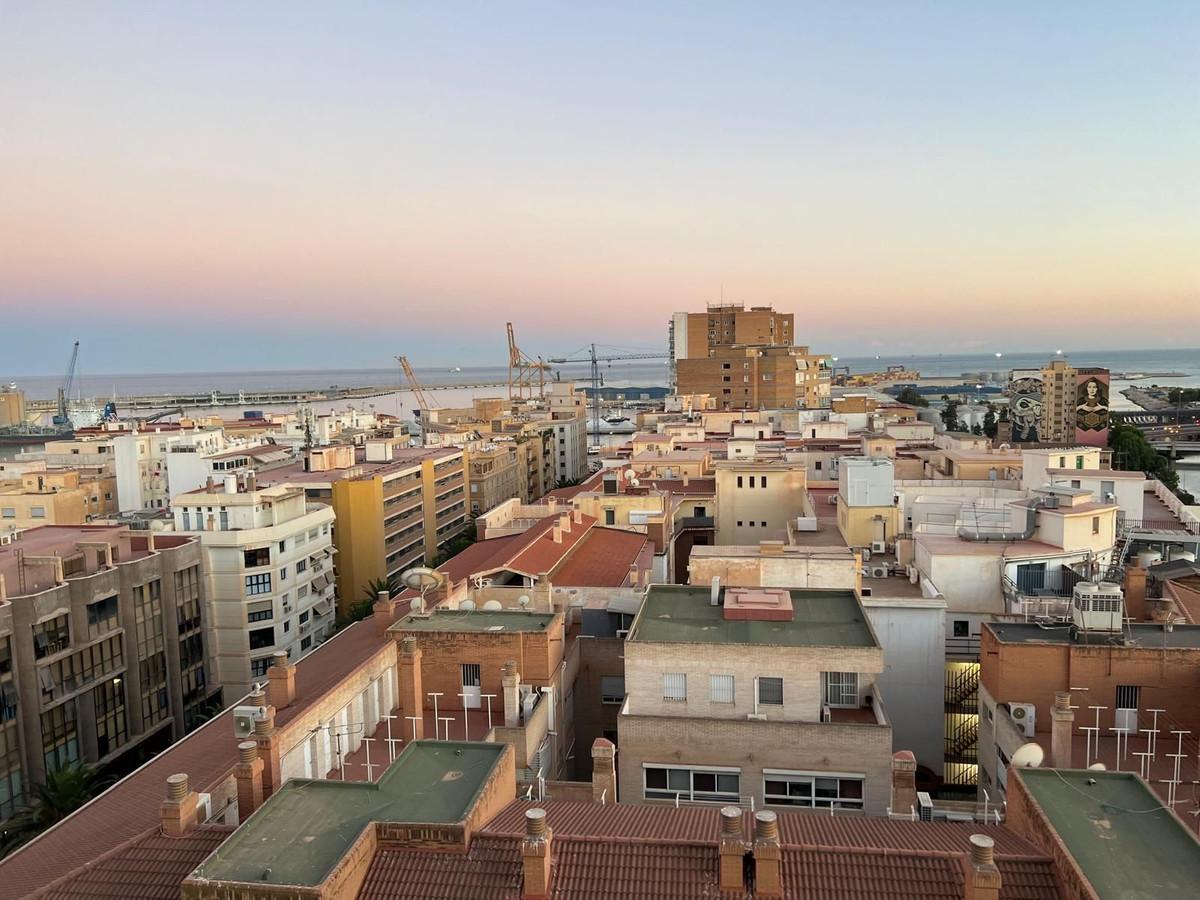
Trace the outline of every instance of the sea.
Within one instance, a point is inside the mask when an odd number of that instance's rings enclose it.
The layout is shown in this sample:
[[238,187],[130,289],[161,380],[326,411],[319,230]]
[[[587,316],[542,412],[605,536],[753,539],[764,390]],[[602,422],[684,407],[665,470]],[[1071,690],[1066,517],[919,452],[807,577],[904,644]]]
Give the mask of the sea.
[[[203,372],[84,374],[77,377],[74,396],[94,399],[101,407],[107,397],[209,391],[233,392],[269,389],[320,390],[336,387],[395,386],[395,390],[367,399],[312,404],[319,413],[353,406],[412,419],[417,404],[398,365],[381,368],[345,369],[294,369]],[[1090,350],[1065,352],[1062,356],[1076,366],[1102,366],[1116,375],[1147,375],[1139,379],[1113,377],[1110,392],[1112,409],[1137,409],[1120,391],[1130,386],[1158,384],[1200,388],[1200,347],[1148,350]],[[978,379],[979,374],[1041,367],[1054,353],[1038,352],[907,355],[882,353],[878,355],[839,357],[834,364],[855,373],[879,371],[896,364],[926,377]],[[468,406],[474,398],[503,395],[507,366],[446,366],[415,367],[416,376],[426,385],[446,386],[429,394],[436,404],[447,407]],[[630,389],[631,399],[637,399],[637,388],[666,386],[669,377],[667,362],[639,360],[601,364],[604,386]],[[0,370],[0,383],[15,383],[31,399],[54,399],[62,376],[28,375]],[[554,376],[586,386],[590,373],[587,364],[556,365]],[[1181,477],[1194,492],[1200,492],[1200,469],[1181,470]],[[246,408],[225,406],[211,410],[189,410],[192,414],[219,413],[228,416]],[[1166,373],[1177,373],[1176,377],[1154,377]],[[267,410],[280,408],[255,406]]]

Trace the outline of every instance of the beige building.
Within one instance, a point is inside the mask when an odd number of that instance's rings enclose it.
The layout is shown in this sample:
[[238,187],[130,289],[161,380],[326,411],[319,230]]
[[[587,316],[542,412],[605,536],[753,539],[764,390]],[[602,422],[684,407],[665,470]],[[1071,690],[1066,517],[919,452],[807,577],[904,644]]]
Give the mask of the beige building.
[[837,501],[837,519],[839,531],[848,546],[870,548],[894,542],[900,530],[900,512],[894,493],[894,469],[892,460],[884,458],[846,457],[841,460]]
[[199,542],[187,536],[135,532],[116,526],[43,527],[30,529],[0,544],[0,694],[4,706],[0,726],[0,818],[10,817],[19,805],[32,799],[31,786],[45,783],[47,773],[73,762],[102,766],[128,757],[130,766],[161,750],[203,722],[213,700],[219,705],[220,692],[213,687],[204,638],[205,591]]
[[716,408],[726,410],[749,409],[811,409],[828,407],[830,400],[830,357],[810,353],[807,347],[779,346],[763,347],[735,346],[712,349],[708,357],[676,360],[677,389],[682,393],[706,393],[716,398]]
[[875,679],[884,667],[883,654],[860,603],[851,591],[652,586],[625,642],[625,698],[618,721],[618,800],[630,803],[715,803],[848,810],[884,815],[889,805],[892,732]]
[[804,463],[777,459],[763,460],[749,458],[732,460],[718,460],[714,463],[716,487],[716,544],[756,544],[763,540],[784,540],[787,536],[789,523],[799,518],[815,518],[807,492]]
[[100,469],[90,468],[69,469],[44,467],[44,463],[38,463],[36,468],[28,467],[18,479],[0,480],[0,532],[49,525],[80,525],[116,512],[116,478]]
[[773,346],[791,346],[795,335],[793,313],[779,313],[769,306],[745,308],[744,304],[710,304],[705,312],[676,312],[669,323],[669,342],[673,364],[681,359],[706,358],[713,349],[738,345]]

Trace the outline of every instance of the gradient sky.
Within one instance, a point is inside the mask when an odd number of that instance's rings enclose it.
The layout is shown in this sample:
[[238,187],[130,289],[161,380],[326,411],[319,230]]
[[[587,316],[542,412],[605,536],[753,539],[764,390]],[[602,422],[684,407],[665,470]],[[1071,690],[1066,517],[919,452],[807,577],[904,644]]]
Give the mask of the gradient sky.
[[512,318],[525,349],[550,356],[585,344],[664,345],[668,313],[724,297],[797,312],[797,339],[833,353],[1197,345],[1200,328],[1200,3],[1040,3],[654,4],[179,2],[0,0],[0,368],[9,373],[59,373],[77,336],[88,372],[387,366],[398,352],[420,363],[493,364],[505,359],[503,323]]

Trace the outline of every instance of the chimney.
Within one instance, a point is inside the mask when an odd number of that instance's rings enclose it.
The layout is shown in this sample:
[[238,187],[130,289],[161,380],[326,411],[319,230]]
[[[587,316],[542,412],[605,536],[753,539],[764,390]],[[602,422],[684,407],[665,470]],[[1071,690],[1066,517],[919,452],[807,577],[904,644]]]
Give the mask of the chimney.
[[254,492],[257,488],[256,470],[252,469],[249,469],[246,473],[245,479],[246,481],[246,492]]
[[681,473],[682,483],[682,487],[689,487],[689,475],[686,470]]
[[510,728],[520,727],[520,677],[517,667],[517,662],[511,660],[504,663],[502,671],[502,684],[504,715],[504,726]]
[[571,516],[566,512],[560,514],[558,518],[561,529],[563,533],[569,533],[571,530]]
[[628,580],[630,586],[636,587],[638,584],[640,570],[636,562],[629,566]]
[[263,803],[263,777],[264,763],[258,756],[258,747],[254,741],[243,741],[238,744],[239,759],[235,769],[239,821],[244,821]]
[[556,521],[552,528],[552,540],[556,543],[562,543],[562,527],[561,522]]
[[521,900],[543,900],[549,896],[551,873],[551,849],[552,833],[547,824],[545,809],[531,808],[525,812],[526,830],[521,847],[523,874]]
[[755,838],[754,843],[755,877],[755,897],[782,897],[781,848],[778,823],[776,813],[772,811],[760,811],[755,814]]
[[422,652],[417,643],[416,636],[406,635],[401,640],[398,664],[399,672],[399,700],[402,714],[406,720],[413,718],[414,740],[424,739],[423,691],[422,676]]
[[155,534],[153,530],[147,530],[147,552],[152,554],[156,552],[155,541]]
[[965,873],[964,900],[998,900],[1000,894],[1001,876],[995,864],[993,850],[994,840],[986,835],[976,834],[970,837],[971,850],[970,855],[963,858]]
[[394,606],[388,591],[380,591],[372,608],[373,618],[377,633],[381,636],[385,634],[394,621]]
[[612,742],[602,736],[594,741],[591,752],[593,761],[592,790],[593,802],[605,805],[617,803],[615,760],[617,749]]
[[[259,759],[263,762],[263,782],[264,796],[268,796],[276,791],[282,784],[279,739],[275,729],[274,721],[275,709],[267,704],[265,717],[255,719],[253,739],[257,746]],[[266,696],[259,690],[250,696],[251,705],[261,706],[266,704]]]
[[238,480],[236,474],[230,474],[225,476],[224,481],[224,490],[226,494],[234,494],[238,493]]
[[277,710],[286,708],[295,700],[296,694],[295,679],[297,667],[289,662],[287,651],[278,651],[272,654],[272,663],[268,671],[268,686],[267,690],[268,702]]
[[1061,691],[1055,693],[1054,704],[1051,710],[1052,727],[1051,746],[1051,763],[1054,768],[1072,768],[1072,731],[1075,711],[1070,708],[1070,692]]
[[1124,597],[1127,616],[1134,621],[1142,621],[1147,618],[1146,599],[1146,589],[1147,569],[1132,563],[1126,570],[1124,588]]
[[160,822],[164,834],[170,837],[182,837],[196,825],[198,816],[198,797],[189,787],[187,774],[172,774],[167,779],[167,796],[160,806]]
[[742,808],[733,806],[727,806],[720,809],[721,823],[721,830],[719,838],[719,890],[724,891],[745,891],[744,871],[746,848],[743,838]]
[[582,524],[582,511],[577,507],[572,510],[571,515],[572,519],[575,524]]
[[214,479],[211,473],[206,477],[206,490],[210,492],[214,489],[215,485]]
[[890,810],[893,815],[911,816],[917,805],[917,800],[915,780],[917,765],[913,751],[901,750],[893,754],[891,765],[892,789]]
[[710,593],[710,606],[719,606],[720,590],[720,576],[713,576],[711,580]]

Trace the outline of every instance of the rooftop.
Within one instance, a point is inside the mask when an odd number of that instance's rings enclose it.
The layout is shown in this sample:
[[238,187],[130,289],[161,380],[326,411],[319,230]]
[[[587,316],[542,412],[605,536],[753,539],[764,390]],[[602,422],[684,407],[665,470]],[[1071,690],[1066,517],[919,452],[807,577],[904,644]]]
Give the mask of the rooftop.
[[[1200,625],[1174,625],[1170,631],[1157,624],[1130,623],[1125,625],[1123,647],[1127,649],[1139,647],[1150,650],[1200,648]],[[1061,644],[1106,642],[1103,635],[1093,633],[1088,641],[1073,639],[1074,629],[1067,625],[1048,626],[1044,627],[1035,623],[1013,622],[989,622],[984,624],[1001,643],[1022,644]]]
[[581,587],[620,587],[628,580],[631,567],[636,564],[648,542],[646,536],[640,533],[596,526],[589,531],[584,540],[553,574],[552,580],[555,585]]
[[347,782],[305,779],[290,779],[205,862],[194,872],[194,877],[225,881],[313,886],[320,883],[371,822],[447,824],[462,821],[505,750],[506,744],[421,741],[410,743],[378,782]]
[[389,627],[389,632],[450,632],[465,633],[498,632],[510,633],[525,632],[541,632],[546,630],[555,617],[553,613],[541,613],[518,610],[466,610],[436,609],[427,615],[407,616]]
[[852,591],[794,589],[790,591],[793,613],[792,621],[726,620],[722,605],[712,606],[709,587],[653,585],[627,639],[631,641],[681,643],[757,644],[787,646],[850,647],[874,648],[878,646],[861,605]]
[[1091,770],[1027,769],[1014,770],[1097,893],[1103,897],[1144,897],[1193,896],[1200,881],[1200,843],[1161,802],[1142,780],[1130,773]]

